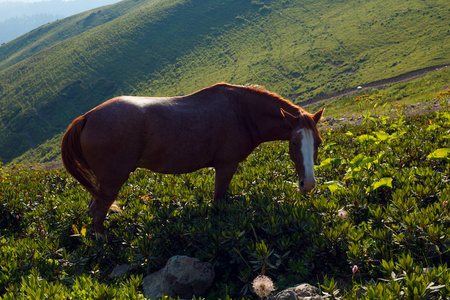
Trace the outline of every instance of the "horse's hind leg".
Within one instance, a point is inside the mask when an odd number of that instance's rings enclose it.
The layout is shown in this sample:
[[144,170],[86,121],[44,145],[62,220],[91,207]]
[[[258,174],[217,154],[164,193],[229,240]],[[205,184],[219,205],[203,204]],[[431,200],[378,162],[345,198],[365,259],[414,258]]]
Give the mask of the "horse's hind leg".
[[89,209],[91,213],[93,219],[94,227],[95,232],[97,236],[104,236],[104,221],[110,208],[116,199],[121,188],[128,178],[128,174],[124,175],[119,179],[104,181],[99,181],[99,188],[101,196],[92,197],[89,205]]
[[104,234],[104,227],[103,223],[111,206],[113,203],[115,198],[111,200],[112,199],[100,198],[96,198],[92,197],[89,205],[89,209],[91,213],[93,219],[94,227],[95,232],[97,237],[105,235]]
[[102,238],[101,239],[105,240],[103,223],[106,217],[109,207],[107,209],[106,206],[102,207],[103,206],[98,204],[102,204],[102,200],[98,201],[93,197],[92,196],[89,205],[89,209],[93,218],[94,222],[94,228],[97,240],[98,239]]

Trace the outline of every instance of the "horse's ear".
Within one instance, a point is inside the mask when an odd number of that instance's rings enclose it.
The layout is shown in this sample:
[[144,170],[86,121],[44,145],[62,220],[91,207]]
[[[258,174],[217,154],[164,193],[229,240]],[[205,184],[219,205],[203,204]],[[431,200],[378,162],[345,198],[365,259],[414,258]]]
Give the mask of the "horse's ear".
[[295,116],[286,111],[282,108],[280,108],[280,111],[285,120],[291,127],[295,127],[298,123],[298,116]]
[[321,110],[317,111],[313,116],[314,121],[317,123],[319,122],[322,117],[325,107],[324,105]]

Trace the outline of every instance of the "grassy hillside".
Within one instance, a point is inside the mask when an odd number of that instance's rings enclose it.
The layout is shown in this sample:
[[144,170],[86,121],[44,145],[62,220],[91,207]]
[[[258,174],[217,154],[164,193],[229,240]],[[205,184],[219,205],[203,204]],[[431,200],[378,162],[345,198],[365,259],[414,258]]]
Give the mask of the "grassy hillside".
[[23,60],[35,54],[60,42],[80,34],[96,27],[104,24],[138,9],[155,1],[139,2],[122,1],[116,4],[98,8],[50,23],[49,23],[31,31],[10,42],[5,44],[0,47],[0,71]]
[[9,43],[1,47],[0,96],[0,156],[3,161],[8,161],[64,131],[72,119],[112,96],[123,94],[150,95],[176,95],[188,93],[219,81],[241,84],[249,82],[260,84],[296,102],[425,67],[447,63],[450,57],[448,24],[445,17],[450,8],[447,0],[424,1],[417,0],[395,3],[386,0],[316,1],[285,0],[281,1],[250,1],[226,0],[194,1],[172,0],[126,0],[103,9],[83,14],[45,26],[31,33],[28,39]]

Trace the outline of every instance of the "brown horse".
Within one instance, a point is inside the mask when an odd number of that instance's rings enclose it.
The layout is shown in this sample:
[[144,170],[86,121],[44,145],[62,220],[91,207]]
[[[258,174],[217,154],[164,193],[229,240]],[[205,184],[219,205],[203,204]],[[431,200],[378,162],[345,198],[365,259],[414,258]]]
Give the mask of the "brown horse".
[[225,196],[229,184],[239,164],[261,143],[274,140],[290,140],[290,156],[295,164],[299,177],[300,189],[309,192],[315,185],[314,164],[321,139],[316,125],[322,116],[324,109],[312,114],[277,95],[255,86],[239,86],[220,83],[186,96],[161,98],[135,97],[124,96],[111,99],[74,120],[67,130],[62,141],[62,159],[66,169],[93,195],[89,206],[93,219],[95,232],[103,235],[104,229],[103,223],[108,211],[130,174],[138,167],[145,168],[159,173],[176,174],[192,172],[205,167],[214,167],[216,171],[214,200]]

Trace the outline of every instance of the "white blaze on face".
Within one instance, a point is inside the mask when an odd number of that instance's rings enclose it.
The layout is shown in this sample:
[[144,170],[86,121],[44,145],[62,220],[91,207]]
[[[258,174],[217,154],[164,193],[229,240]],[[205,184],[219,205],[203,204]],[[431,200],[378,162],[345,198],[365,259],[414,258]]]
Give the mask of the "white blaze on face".
[[314,167],[314,139],[312,130],[303,128],[298,131],[302,134],[301,150],[303,158],[303,164],[305,172],[303,180],[303,190],[310,191],[315,186]]

